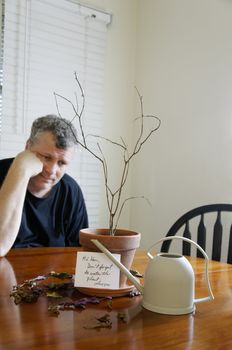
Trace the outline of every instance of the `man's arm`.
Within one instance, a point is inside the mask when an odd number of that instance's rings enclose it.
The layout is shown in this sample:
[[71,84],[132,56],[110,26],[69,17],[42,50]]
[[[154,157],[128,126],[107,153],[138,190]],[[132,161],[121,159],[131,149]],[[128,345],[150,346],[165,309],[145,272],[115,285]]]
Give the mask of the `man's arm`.
[[31,177],[36,175],[42,171],[43,165],[41,161],[37,158],[35,154],[27,150],[25,150],[16,156],[8,172],[0,190],[0,257],[5,256],[12,246],[18,233],[21,222],[21,220],[24,202],[28,184]]

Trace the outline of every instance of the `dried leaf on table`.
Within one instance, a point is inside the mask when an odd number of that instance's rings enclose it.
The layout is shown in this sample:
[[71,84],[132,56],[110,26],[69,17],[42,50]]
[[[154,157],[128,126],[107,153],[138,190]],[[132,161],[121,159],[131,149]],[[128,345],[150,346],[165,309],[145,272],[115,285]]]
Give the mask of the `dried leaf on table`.
[[107,328],[111,328],[112,326],[112,321],[110,319],[110,315],[108,314],[106,314],[99,318],[96,318],[97,323],[91,324],[93,325],[84,326],[85,329],[96,329]]
[[49,276],[61,279],[66,279],[73,278],[73,275],[67,272],[62,272],[58,273],[60,272],[51,271],[49,274]]
[[59,294],[55,291],[50,291],[52,292],[47,292],[46,295],[47,297],[52,298],[62,298],[62,295]]
[[105,314],[105,315],[99,318],[95,318],[98,319],[96,320],[102,323],[109,323],[110,321],[110,315],[109,314]]
[[132,275],[139,278],[143,278],[143,276],[139,271],[131,269],[130,271]]
[[141,295],[141,291],[140,293],[136,288],[134,289],[129,293],[129,297],[135,297]]
[[44,285],[47,289],[52,290],[61,290],[61,289],[65,290],[70,289],[74,287],[74,284],[72,283],[50,283],[45,285]]
[[19,285],[13,287],[13,291],[10,294],[14,299],[15,304],[20,304],[21,302],[32,303],[36,302],[40,295],[43,294],[43,289],[38,286],[37,286],[35,282],[25,281],[25,282]]
[[110,310],[112,310],[112,297],[110,298],[108,298],[107,303],[107,308]]
[[124,323],[128,322],[127,321],[127,317],[125,313],[121,312],[119,312],[117,316],[119,320],[123,322]]
[[[14,286],[10,296],[14,298],[15,304],[19,304],[23,302],[30,303],[36,302],[40,296],[44,296],[48,298],[49,302],[48,310],[51,316],[52,315],[58,316],[61,310],[85,309],[87,304],[98,304],[105,300],[107,303],[107,308],[111,310],[112,308],[112,297],[108,296],[108,297],[99,298],[94,296],[90,297],[86,297],[80,298],[80,295],[75,287],[73,282],[57,283],[49,283],[47,284],[39,282],[49,277],[54,277],[54,273],[56,277],[62,279],[73,275],[66,273],[59,273],[53,272],[46,276],[38,276],[29,280],[26,280],[22,283]],[[56,300],[62,298],[62,299],[57,302]]]
[[59,309],[59,305],[49,305],[48,310],[49,314],[52,316],[58,316],[60,313]]

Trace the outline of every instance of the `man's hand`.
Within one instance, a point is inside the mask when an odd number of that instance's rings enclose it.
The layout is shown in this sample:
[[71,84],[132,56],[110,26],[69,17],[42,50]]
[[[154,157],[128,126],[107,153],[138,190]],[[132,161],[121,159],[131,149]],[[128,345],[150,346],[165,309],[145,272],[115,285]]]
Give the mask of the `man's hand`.
[[29,178],[35,176],[41,172],[42,172],[43,168],[43,164],[40,159],[36,156],[37,155],[29,150],[24,150],[24,151],[20,153],[16,156],[12,165],[13,166],[15,170],[26,172]]

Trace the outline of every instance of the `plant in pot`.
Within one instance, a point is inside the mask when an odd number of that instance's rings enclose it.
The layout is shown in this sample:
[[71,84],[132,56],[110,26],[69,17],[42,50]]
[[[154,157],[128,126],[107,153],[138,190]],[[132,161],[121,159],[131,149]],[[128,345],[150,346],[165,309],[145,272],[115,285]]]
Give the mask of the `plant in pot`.
[[[138,90],[136,90],[140,106],[140,114],[136,121],[139,125],[139,130],[137,138],[132,147],[129,147],[122,137],[119,141],[114,141],[98,135],[90,135],[85,132],[82,119],[85,106],[85,95],[82,87],[76,73],[75,74],[75,80],[78,86],[81,103],[76,99],[75,103],[61,95],[54,93],[59,117],[62,117],[59,106],[59,98],[70,104],[75,116],[71,120],[77,119],[78,139],[76,139],[77,143],[99,161],[101,165],[104,178],[104,184],[109,220],[109,224],[107,228],[89,228],[80,230],[80,243],[85,251],[98,251],[98,249],[91,240],[96,238],[113,253],[121,254],[121,261],[129,270],[132,263],[135,251],[140,246],[140,233],[126,229],[118,228],[119,219],[126,203],[130,200],[137,198],[146,198],[142,197],[134,197],[124,198],[124,191],[127,181],[131,163],[135,157],[141,150],[144,145],[159,128],[161,123],[158,117],[151,115],[144,115],[143,106],[143,99]],[[122,162],[121,173],[119,177],[118,185],[113,190],[110,184],[108,164],[100,142],[105,142],[116,148],[120,151]],[[121,273],[120,278],[120,289],[127,288],[127,277]],[[95,137],[96,141],[97,149],[90,146],[89,140],[89,136]],[[152,125],[149,129],[144,126],[149,119]]]

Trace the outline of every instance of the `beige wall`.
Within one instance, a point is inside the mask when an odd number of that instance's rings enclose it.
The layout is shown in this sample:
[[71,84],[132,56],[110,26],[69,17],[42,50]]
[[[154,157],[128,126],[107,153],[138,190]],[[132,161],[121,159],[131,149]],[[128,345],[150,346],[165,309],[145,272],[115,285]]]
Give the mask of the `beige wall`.
[[153,209],[139,207],[137,203],[132,205],[131,220],[131,226],[136,227],[143,232],[143,245],[148,246],[158,238],[164,236],[169,227],[181,214],[195,206],[211,203],[222,202],[232,202],[232,162],[231,158],[232,142],[232,72],[231,68],[232,56],[232,2],[227,0],[140,0],[138,12],[138,40],[136,74],[136,82],[143,92],[146,103],[146,113],[156,113],[162,120],[162,126],[157,135],[147,147],[134,168],[133,185],[133,190],[138,189],[151,199]]

